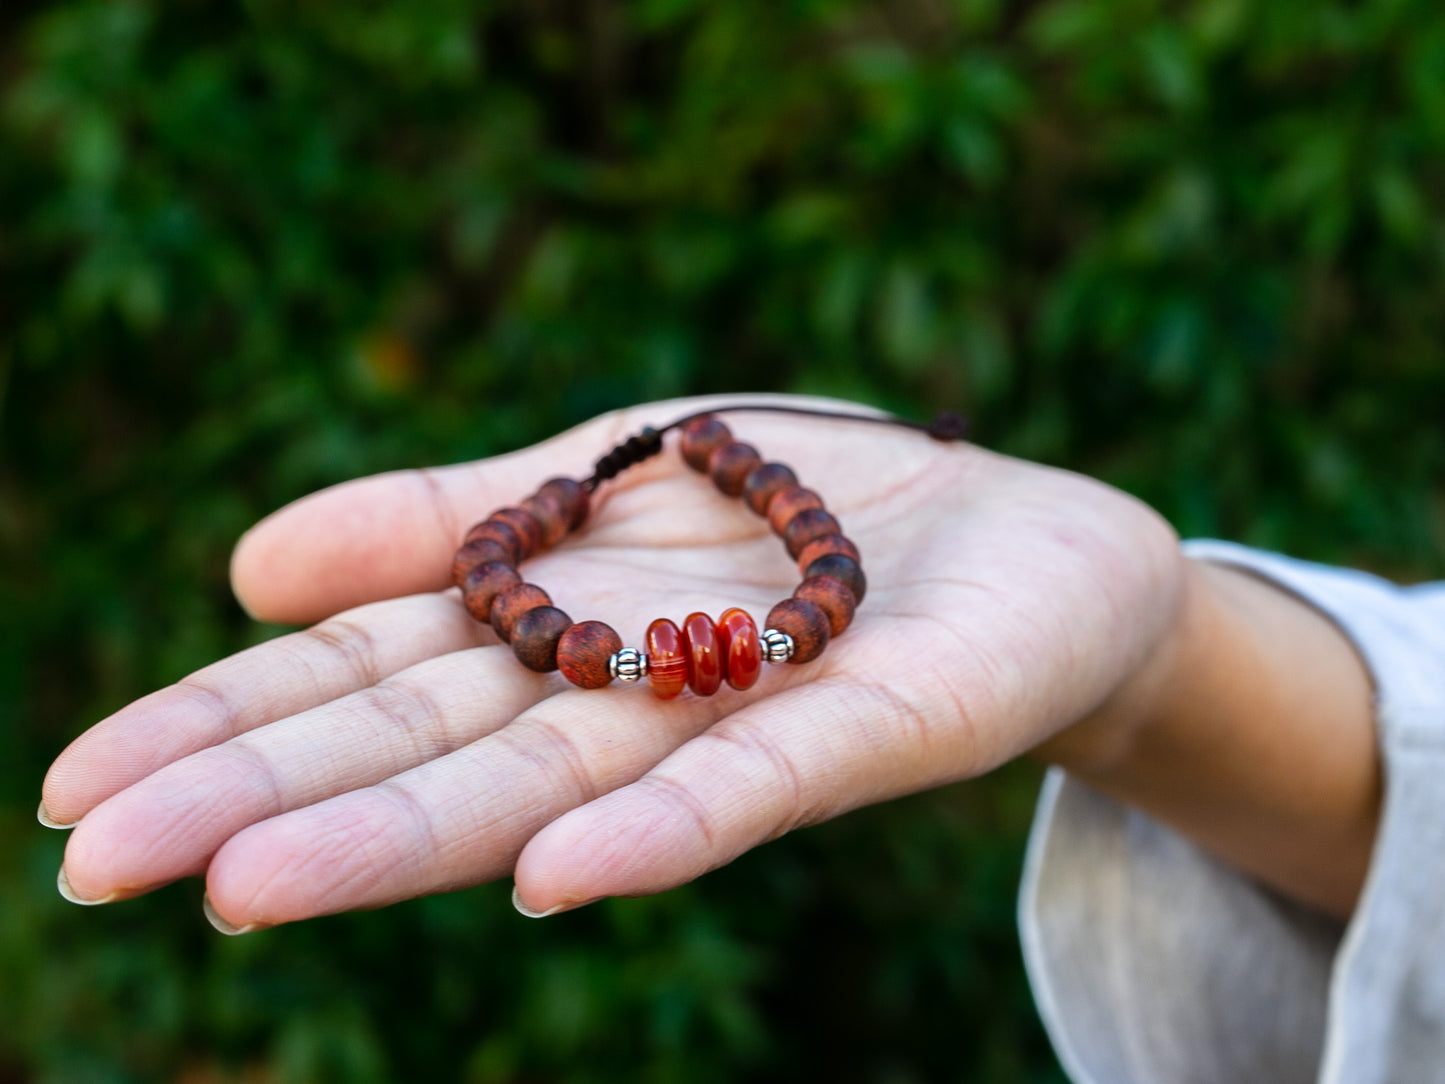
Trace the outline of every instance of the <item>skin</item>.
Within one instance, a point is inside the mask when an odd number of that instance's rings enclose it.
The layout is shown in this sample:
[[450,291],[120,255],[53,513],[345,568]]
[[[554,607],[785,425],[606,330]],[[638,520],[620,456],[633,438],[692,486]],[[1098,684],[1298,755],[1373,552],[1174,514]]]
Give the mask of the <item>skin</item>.
[[[781,834],[869,803],[971,777],[1030,751],[1155,814],[1282,893],[1341,917],[1351,912],[1367,867],[1381,796],[1368,675],[1346,639],[1314,609],[1244,574],[1185,561],[1171,528],[1138,501],[1090,479],[894,429],[767,415],[729,415],[731,428],[819,491],[862,553],[870,591],[852,626],[813,664],[768,667],[752,690],[662,702],[635,686],[586,691],[524,669],[446,586],[452,552],[469,525],[559,474],[575,476],[623,436],[707,405],[685,400],[604,416],[546,443],[492,461],[353,481],[296,502],[251,529],[235,550],[232,581],[243,606],[263,621],[318,624],[225,659],[100,721],[57,758],[44,783],[42,817],[73,827],[61,885],[78,902],[121,900],[185,876],[205,876],[212,921],[233,933],[514,876],[520,908],[548,914],[603,897],[656,893],[692,879]],[[686,467],[670,447],[599,490],[587,528],[523,567],[576,620],[603,619],[634,645],[651,618],[742,606],[757,616],[791,593],[798,575],[765,522]]]

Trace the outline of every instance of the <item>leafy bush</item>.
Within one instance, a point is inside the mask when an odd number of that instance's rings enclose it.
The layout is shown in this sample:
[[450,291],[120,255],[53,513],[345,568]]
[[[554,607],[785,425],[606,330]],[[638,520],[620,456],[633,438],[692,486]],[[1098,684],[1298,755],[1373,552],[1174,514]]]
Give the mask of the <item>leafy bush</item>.
[[0,695],[8,724],[0,734],[1,869],[13,892],[0,920],[0,1075],[39,1080],[213,1079],[224,1069],[264,1079],[792,1079],[811,1066],[842,1079],[1058,1080],[1022,986],[1011,926],[1013,886],[1034,772],[1024,768],[799,833],[679,892],[525,926],[491,888],[223,943],[200,924],[193,885],[101,913],[68,909],[50,889],[60,845],[28,821],[44,765],[83,726],[138,695],[263,635],[228,599],[227,549],[246,524],[287,499],[358,473],[500,452],[627,401],[710,390],[795,389],[854,396],[916,414],[961,407],[986,445],[1099,474],[1158,505],[1185,533],[1212,533],[1411,576],[1442,573],[1439,403],[1445,400],[1445,22],[1425,0],[1160,3],[1156,0],[669,0],[489,3],[175,5],[68,1],[7,8],[0,69],[0,545]]

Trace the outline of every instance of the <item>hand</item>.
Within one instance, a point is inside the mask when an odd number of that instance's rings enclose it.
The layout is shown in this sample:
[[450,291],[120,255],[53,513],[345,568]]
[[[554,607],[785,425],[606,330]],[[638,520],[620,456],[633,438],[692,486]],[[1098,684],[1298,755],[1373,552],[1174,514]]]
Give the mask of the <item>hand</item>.
[[[63,869],[74,897],[96,902],[133,896],[181,877],[204,874],[213,912],[243,930],[516,876],[519,903],[540,913],[607,896],[650,894],[687,881],[771,838],[865,804],[981,774],[1086,719],[1107,720],[1175,619],[1184,569],[1172,531],[1144,505],[1080,476],[885,427],[769,415],[728,415],[733,431],[817,489],[862,553],[870,588],[853,624],[813,664],[769,666],[753,690],[660,702],[641,686],[585,691],[524,669],[446,586],[451,555],[468,526],[559,473],[579,477],[621,437],[707,405],[673,401],[606,416],[523,452],[469,465],[380,476],[335,487],[284,508],[246,534],[234,555],[233,582],[243,604],[261,620],[321,623],[237,654],[128,706],[76,739],[45,779],[43,810],[54,822],[75,823]],[[599,490],[589,526],[521,569],[576,620],[603,619],[636,646],[649,620],[741,605],[759,618],[796,585],[797,572],[765,522],[685,466],[670,447]]]

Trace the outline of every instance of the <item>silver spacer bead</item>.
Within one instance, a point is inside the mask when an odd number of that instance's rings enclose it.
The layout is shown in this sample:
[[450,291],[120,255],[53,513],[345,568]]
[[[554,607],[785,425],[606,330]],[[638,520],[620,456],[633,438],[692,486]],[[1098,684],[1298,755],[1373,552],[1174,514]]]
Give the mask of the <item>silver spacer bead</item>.
[[789,635],[777,629],[769,628],[762,633],[760,638],[764,657],[769,663],[784,663],[790,660],[795,650],[794,641]]
[[628,647],[615,652],[609,659],[609,672],[614,679],[626,683],[636,682],[648,673],[648,656],[637,649]]

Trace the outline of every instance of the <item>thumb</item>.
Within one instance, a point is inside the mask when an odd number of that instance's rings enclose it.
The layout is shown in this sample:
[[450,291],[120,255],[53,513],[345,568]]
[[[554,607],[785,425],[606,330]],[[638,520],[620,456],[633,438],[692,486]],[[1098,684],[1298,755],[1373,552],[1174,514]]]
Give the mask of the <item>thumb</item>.
[[613,432],[624,429],[625,418],[611,417],[594,420],[549,441],[510,455],[454,466],[393,472],[343,483],[299,499],[265,518],[239,540],[231,562],[232,587],[245,610],[260,620],[290,624],[308,624],[369,601],[443,589],[450,584],[451,560],[467,528],[501,506],[516,504],[549,478],[559,474],[581,478]]

